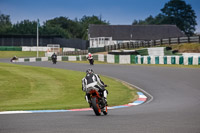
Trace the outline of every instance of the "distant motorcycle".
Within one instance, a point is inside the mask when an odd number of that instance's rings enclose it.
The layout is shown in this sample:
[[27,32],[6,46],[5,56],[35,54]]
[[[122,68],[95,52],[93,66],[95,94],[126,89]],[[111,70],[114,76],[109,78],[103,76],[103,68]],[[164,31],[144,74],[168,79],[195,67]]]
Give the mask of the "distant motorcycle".
[[92,56],[91,56],[87,58],[89,61],[90,65],[94,65],[94,60]]
[[10,61],[11,62],[16,61],[14,60],[18,60],[19,59],[15,56],[11,58]]
[[53,64],[56,64],[57,60],[57,55],[54,53],[51,57]]
[[57,59],[56,58],[52,58],[53,65],[54,64],[58,63],[57,62]]
[[91,107],[92,107],[94,112],[97,116],[101,115],[102,111],[104,115],[107,115],[108,113],[107,104],[105,99],[104,98],[102,93],[104,92],[99,92],[96,88],[92,87],[91,87],[87,89],[89,90],[88,91],[90,95],[91,101]]

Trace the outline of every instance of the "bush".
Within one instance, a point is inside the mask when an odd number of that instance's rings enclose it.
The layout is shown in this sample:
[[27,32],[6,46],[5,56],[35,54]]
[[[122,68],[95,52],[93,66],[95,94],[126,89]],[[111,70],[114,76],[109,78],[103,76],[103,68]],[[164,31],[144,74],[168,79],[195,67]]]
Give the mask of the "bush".
[[166,50],[172,50],[172,48],[170,47],[166,47]]
[[178,53],[178,50],[173,50],[172,52],[173,54]]

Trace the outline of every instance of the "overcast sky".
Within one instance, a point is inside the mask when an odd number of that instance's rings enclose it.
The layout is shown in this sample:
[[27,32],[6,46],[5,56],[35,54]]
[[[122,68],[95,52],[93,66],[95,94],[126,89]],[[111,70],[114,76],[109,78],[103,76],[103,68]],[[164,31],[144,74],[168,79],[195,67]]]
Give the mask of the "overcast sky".
[[[13,23],[19,22],[25,19],[34,20],[39,19],[41,24],[47,20],[52,19],[56,17],[63,16],[72,19],[78,18],[79,19],[83,17],[84,15],[89,16],[93,15],[100,16],[104,20],[109,21],[113,25],[131,25],[134,19],[138,20],[139,19],[144,19],[150,15],[155,16],[159,13],[161,13],[160,9],[164,7],[164,4],[170,0],[0,0],[0,9],[1,13],[5,14],[10,15],[11,21]],[[185,0],[187,4],[190,4],[195,12],[197,17],[197,21],[198,25],[196,27],[196,32],[200,32],[200,0]]]

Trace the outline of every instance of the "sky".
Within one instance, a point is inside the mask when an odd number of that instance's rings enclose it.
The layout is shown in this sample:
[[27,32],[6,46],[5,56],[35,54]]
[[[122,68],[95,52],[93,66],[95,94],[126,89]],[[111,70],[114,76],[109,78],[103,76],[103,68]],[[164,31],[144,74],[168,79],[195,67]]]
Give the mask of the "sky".
[[[67,17],[72,20],[76,19],[81,19],[84,15],[89,16],[95,15],[96,16],[101,16],[102,20],[108,21],[112,25],[131,25],[134,20],[144,19],[151,15],[154,17],[158,14],[161,13],[160,9],[162,9],[169,0],[0,0],[0,12],[4,14],[9,15],[12,23],[16,23],[22,21],[26,19],[33,21],[39,19],[41,24],[47,20],[62,16]],[[195,12],[197,17],[196,22],[197,20],[196,32],[200,33],[200,0],[185,0],[186,4],[190,4]]]

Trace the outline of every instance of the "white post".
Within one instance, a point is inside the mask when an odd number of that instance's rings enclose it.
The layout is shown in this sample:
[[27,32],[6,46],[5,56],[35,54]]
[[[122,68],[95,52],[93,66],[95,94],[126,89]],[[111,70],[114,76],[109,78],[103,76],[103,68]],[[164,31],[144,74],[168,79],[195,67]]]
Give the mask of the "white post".
[[38,57],[38,51],[39,39],[39,20],[38,18],[37,25],[37,59]]

